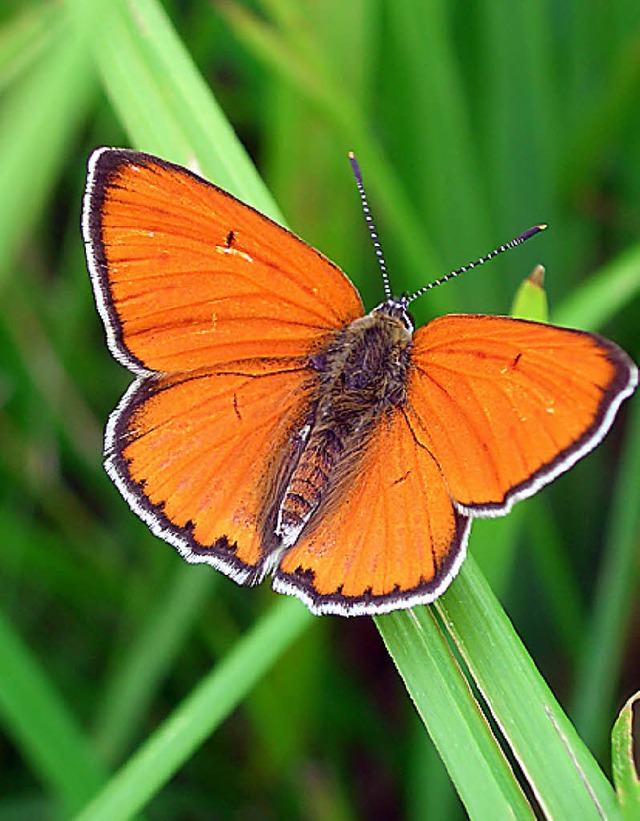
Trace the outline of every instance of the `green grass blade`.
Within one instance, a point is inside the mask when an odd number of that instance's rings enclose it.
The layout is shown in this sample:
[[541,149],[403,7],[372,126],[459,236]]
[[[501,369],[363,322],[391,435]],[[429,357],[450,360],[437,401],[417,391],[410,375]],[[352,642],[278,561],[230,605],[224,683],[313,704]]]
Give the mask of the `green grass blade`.
[[636,491],[640,467],[640,402],[636,399],[629,407],[629,426],[619,472],[616,479],[602,566],[598,578],[598,583],[592,617],[584,633],[581,657],[577,672],[574,712],[576,725],[583,736],[596,751],[603,748],[610,724],[608,718],[613,712],[616,691],[619,681],[624,650],[634,613],[634,602],[638,588],[638,534],[640,530],[640,497]]
[[421,607],[374,618],[379,630],[392,657],[470,816],[475,817],[533,817],[527,802],[469,687],[468,682],[454,658],[431,609]]
[[[479,53],[475,88],[482,103],[477,110],[485,162],[483,168],[488,204],[494,203],[500,234],[506,235],[516,226],[526,226],[532,219],[549,221],[558,227],[552,199],[553,180],[563,134],[556,126],[558,103],[552,51],[554,21],[547,6],[533,0],[525,0],[515,6],[507,0],[489,0],[477,7],[481,46]],[[509,18],[509,32],[505,32],[505,21]]]
[[[472,136],[471,117],[459,63],[456,59],[449,4],[441,1],[424,3],[419,0],[397,0],[388,6],[388,38],[399,45],[394,54],[401,62],[396,68],[403,78],[397,92],[410,115],[413,126],[404,134],[405,146],[397,161],[403,165],[413,188],[423,223],[434,232],[442,256],[456,266],[479,254],[493,239],[484,199],[485,195],[478,152]],[[471,302],[487,284],[470,278],[463,297]],[[413,272],[423,276],[424,267]],[[417,286],[425,283],[413,281]]]
[[280,601],[236,644],[234,648],[197,687],[112,779],[105,788],[83,811],[78,818],[84,821],[116,821],[130,817],[139,811],[178,770],[203,742],[235,708],[291,643],[309,627],[313,617],[298,601],[286,598]]
[[[231,28],[243,45],[277,76],[299,90],[324,113],[336,130],[343,153],[354,149],[363,168],[369,196],[376,209],[387,222],[388,232],[394,236],[400,263],[405,275],[403,281],[408,283],[415,272],[440,271],[441,266],[433,246],[429,241],[423,220],[419,218],[393,166],[382,147],[372,134],[370,126],[360,110],[344,92],[339,78],[332,78],[329,71],[318,73],[311,61],[273,27],[266,24],[239,4],[224,4],[222,8]],[[441,312],[452,309],[451,295],[444,290],[432,292],[432,308]]]
[[43,52],[59,37],[60,15],[53,3],[35,6],[29,5],[0,26],[0,94],[4,93],[39,60]]
[[[95,89],[94,75],[89,54],[82,40],[73,36],[73,29],[63,17],[51,23],[57,36],[51,39],[27,72],[5,97],[2,104],[0,138],[0,189],[4,194],[0,199],[0,285],[11,270],[13,259],[41,214],[44,203],[67,158],[69,145],[73,144]],[[42,150],[43,137],[46,133],[46,150]]]
[[467,666],[547,817],[616,818],[616,803],[612,787],[562,711],[522,644],[505,613],[499,605],[472,558],[468,558],[455,582],[435,605]]
[[[95,45],[95,55],[112,105],[134,144],[152,152],[185,165],[196,165],[203,174],[245,199],[250,199],[254,206],[277,218],[278,212],[271,197],[178,36],[162,6],[154,0],[139,0],[134,8],[121,0],[114,0],[105,16],[104,25],[107,33]],[[110,49],[102,48],[104,37],[108,37]],[[78,0],[67,0],[75,7]]]
[[202,610],[205,600],[212,592],[217,576],[211,573],[194,571],[193,565],[185,565],[178,568],[164,596],[159,598],[157,607],[151,612],[120,661],[120,666],[111,676],[95,734],[95,743],[105,760],[112,761],[118,758],[146,714],[154,695],[174,661],[178,651],[193,625],[195,618]]
[[104,776],[102,768],[86,740],[74,717],[52,685],[46,674],[15,631],[0,612],[0,709],[4,724],[21,754],[41,780],[59,800],[67,813],[78,809],[96,791]]
[[564,326],[580,328],[586,330],[596,330],[613,317],[635,297],[640,293],[640,245],[635,245],[615,258],[587,280],[552,311],[552,320],[556,323]]
[[586,613],[582,592],[577,582],[569,553],[570,546],[562,540],[558,524],[544,499],[540,498],[532,498],[527,505],[528,511],[526,533],[527,543],[531,545],[532,557],[545,592],[545,602],[559,639],[562,643],[568,659],[574,663],[584,637],[584,628]]
[[510,315],[515,318],[520,318],[542,322],[547,322],[549,313],[547,297],[543,282],[544,278],[544,266],[538,265],[531,274],[520,285],[514,298]]
[[[435,605],[454,641],[544,812],[550,817],[579,817],[584,818],[615,817],[616,803],[611,786],[563,713],[520,642],[510,623],[471,559],[467,560],[454,584]],[[437,679],[444,671],[433,667],[431,656],[435,648],[424,641],[424,621],[399,613],[387,618],[394,626],[400,618],[403,624],[402,642],[390,643],[386,618],[376,620],[421,715],[428,716],[427,727],[439,710],[446,714],[439,691],[443,684]],[[472,780],[474,767],[463,768],[465,752],[453,745],[444,755],[460,757],[461,777]]]
[[612,733],[612,764],[614,781],[625,821],[631,821],[640,817],[640,778],[634,756],[634,750],[637,745],[633,728],[634,706],[638,704],[640,694],[636,693],[627,701],[616,720]]

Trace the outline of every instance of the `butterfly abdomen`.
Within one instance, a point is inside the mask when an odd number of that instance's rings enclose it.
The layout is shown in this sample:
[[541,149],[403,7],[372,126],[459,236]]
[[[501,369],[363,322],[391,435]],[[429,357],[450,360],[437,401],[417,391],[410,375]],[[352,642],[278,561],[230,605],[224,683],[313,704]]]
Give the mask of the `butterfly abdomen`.
[[323,352],[313,357],[312,366],[318,373],[318,390],[314,418],[296,465],[292,467],[279,504],[275,533],[281,545],[287,548],[295,544],[303,531],[335,499],[361,466],[361,456],[380,416],[391,408],[402,404],[405,398],[411,334],[401,319],[380,310],[354,321],[336,336]]
[[290,479],[280,506],[277,522],[276,533],[280,538],[282,544],[288,547],[294,545],[299,535],[318,507],[330,483],[335,467],[344,451],[345,443],[336,432],[328,429],[323,431],[314,431]]

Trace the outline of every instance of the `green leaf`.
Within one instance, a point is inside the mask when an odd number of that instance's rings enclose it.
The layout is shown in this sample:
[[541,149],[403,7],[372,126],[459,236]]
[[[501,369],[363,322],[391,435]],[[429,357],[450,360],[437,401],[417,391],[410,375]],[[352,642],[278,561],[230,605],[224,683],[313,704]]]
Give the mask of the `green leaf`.
[[[270,195],[175,30],[162,6],[154,0],[137,0],[134,9],[122,0],[112,0],[100,21],[102,30],[99,38],[92,37],[94,54],[113,107],[134,144],[144,150],[193,168],[275,218],[281,218]],[[78,0],[66,0],[76,15],[86,14],[86,5]],[[103,47],[105,41],[109,41],[109,49]]]
[[286,598],[277,602],[234,647],[232,651],[212,670],[136,752],[78,817],[79,821],[115,821],[132,817],[157,793],[240,703],[285,650],[308,628],[314,617],[298,600]]
[[[51,9],[44,9],[39,25],[50,25],[55,36],[45,38],[34,59],[24,64],[24,72],[16,72],[15,83],[2,100],[0,140],[0,191],[6,192],[0,199],[0,285],[10,273],[15,256],[37,222],[45,201],[67,158],[68,146],[73,142],[85,116],[95,88],[89,53],[82,39],[73,36],[74,30],[64,14],[51,15]],[[46,150],[42,150],[43,134],[46,134]]]
[[469,686],[468,682],[453,654],[431,608],[419,607],[408,611],[401,611],[374,618],[379,630],[392,657],[470,816],[475,817],[533,817],[527,801]]
[[[434,605],[502,734],[538,802],[547,817],[614,818],[617,807],[612,787],[560,708],[472,559],[468,557],[453,584]],[[460,681],[455,698],[451,692],[452,670],[446,671],[444,649],[435,642],[433,631],[425,633],[425,618],[414,613],[379,617],[376,622],[436,746],[441,747],[440,723],[447,714],[453,729],[443,757],[463,801],[478,800],[475,779],[478,763],[464,767],[468,750],[459,744],[464,736],[460,722],[470,723],[471,706]],[[476,757],[484,758],[484,767],[492,769],[489,741],[475,726],[473,747]],[[404,626],[401,641],[391,631],[400,623]],[[433,654],[437,651],[439,664],[434,664]]]
[[79,808],[98,787],[104,776],[102,769],[69,708],[54,688],[46,673],[16,632],[0,613],[0,710],[4,725],[29,764],[62,804],[66,814]]
[[609,320],[635,297],[640,293],[640,245],[635,245],[605,265],[571,293],[565,300],[552,311],[552,321],[563,326],[576,327],[586,330],[596,330]]
[[455,582],[436,604],[438,610],[471,674],[544,812],[550,817],[577,817],[582,818],[615,817],[616,804],[612,787],[558,704],[499,604],[472,559],[468,559]]
[[117,668],[111,676],[97,727],[95,744],[106,761],[115,761],[146,715],[155,693],[175,661],[178,651],[193,627],[196,616],[201,613],[206,598],[211,595],[218,577],[213,573],[200,572],[191,565],[186,564],[177,568],[164,595],[159,595],[157,604],[147,616],[146,622],[132,639],[126,652],[121,655]]
[[598,576],[591,616],[583,627],[583,641],[577,672],[573,711],[577,728],[592,747],[599,750],[606,739],[615,705],[625,647],[633,621],[638,588],[638,533],[640,529],[640,496],[635,491],[640,470],[640,403],[637,399],[629,406],[626,445],[620,457],[620,468],[614,484],[611,511],[605,536],[601,570]]
[[522,282],[517,291],[512,305],[511,316],[515,317],[543,322],[548,322],[548,304],[544,284],[544,275],[545,271],[543,265],[538,265],[530,275]]
[[[440,263],[424,228],[424,224],[410,201],[393,165],[371,131],[362,111],[344,91],[340,79],[325,65],[319,72],[313,60],[320,47],[300,48],[299,42],[289,39],[275,27],[267,24],[240,4],[223,2],[221,9],[237,37],[267,68],[293,87],[302,91],[328,118],[338,133],[343,152],[355,150],[367,181],[367,190],[396,238],[396,244],[407,272],[441,270]],[[451,309],[450,295],[445,291],[434,291],[431,297],[433,306],[443,312]]]
[[637,746],[633,730],[634,706],[640,702],[640,693],[635,693],[626,703],[618,715],[612,731],[612,761],[613,777],[624,820],[630,820],[640,818],[640,777],[635,763],[634,750]]

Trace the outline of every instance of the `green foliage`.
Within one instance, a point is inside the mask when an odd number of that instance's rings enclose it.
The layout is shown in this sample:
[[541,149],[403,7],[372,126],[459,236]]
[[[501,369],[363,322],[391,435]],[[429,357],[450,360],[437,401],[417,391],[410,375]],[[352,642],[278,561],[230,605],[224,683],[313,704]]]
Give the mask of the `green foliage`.
[[[461,576],[435,606],[369,620],[313,619],[301,605],[265,590],[243,590],[207,568],[186,566],[130,513],[101,469],[101,428],[128,379],[107,353],[86,272],[78,222],[87,156],[97,144],[130,145],[201,169],[204,175],[287,224],[347,269],[370,307],[380,299],[380,284],[346,156],[351,148],[359,157],[396,292],[413,290],[543,220],[551,226],[540,238],[434,291],[414,305],[419,322],[444,311],[508,312],[517,288],[538,262],[545,264],[552,321],[605,332],[639,359],[640,204],[640,7],[636,0],[607,4],[493,0],[475,5],[444,0],[274,0],[174,3],[155,0],[66,0],[62,3],[7,1],[0,13],[0,542],[0,761],[0,818],[127,818],[141,811],[163,818],[259,817],[356,818],[383,812],[409,818],[453,818],[452,785],[471,817],[531,817],[532,807],[555,817],[633,817],[639,790],[632,759],[631,703],[616,724],[612,765],[608,739],[617,711],[640,686],[630,621],[638,605],[640,405],[633,399],[599,450],[536,498],[520,504],[506,520],[476,522]],[[377,626],[421,718],[420,731],[405,691],[378,636]],[[258,163],[265,185],[233,131],[233,127]],[[518,312],[544,311],[523,300]]]
[[617,719],[612,732],[612,760],[613,776],[624,819],[630,819],[637,818],[640,813],[640,779],[635,758],[635,748],[633,728],[634,708],[638,701],[637,693],[625,704]]

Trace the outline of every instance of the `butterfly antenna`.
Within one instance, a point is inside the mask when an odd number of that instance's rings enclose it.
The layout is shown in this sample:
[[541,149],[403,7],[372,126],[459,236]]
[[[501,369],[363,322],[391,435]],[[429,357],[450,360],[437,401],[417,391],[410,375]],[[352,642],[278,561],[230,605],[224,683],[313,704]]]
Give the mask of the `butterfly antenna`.
[[547,228],[547,224],[539,224],[529,229],[507,243],[496,248],[486,255],[455,270],[434,281],[429,284],[422,287],[405,299],[407,305],[415,300],[431,289],[463,273],[483,264],[498,255],[521,244],[535,235]]
[[348,155],[360,197],[363,211],[365,219],[379,264],[383,281],[383,285],[386,299],[388,300],[392,298],[392,294],[384,256],[379,241],[373,220],[365,191],[362,174],[357,160],[354,153],[351,150]]

